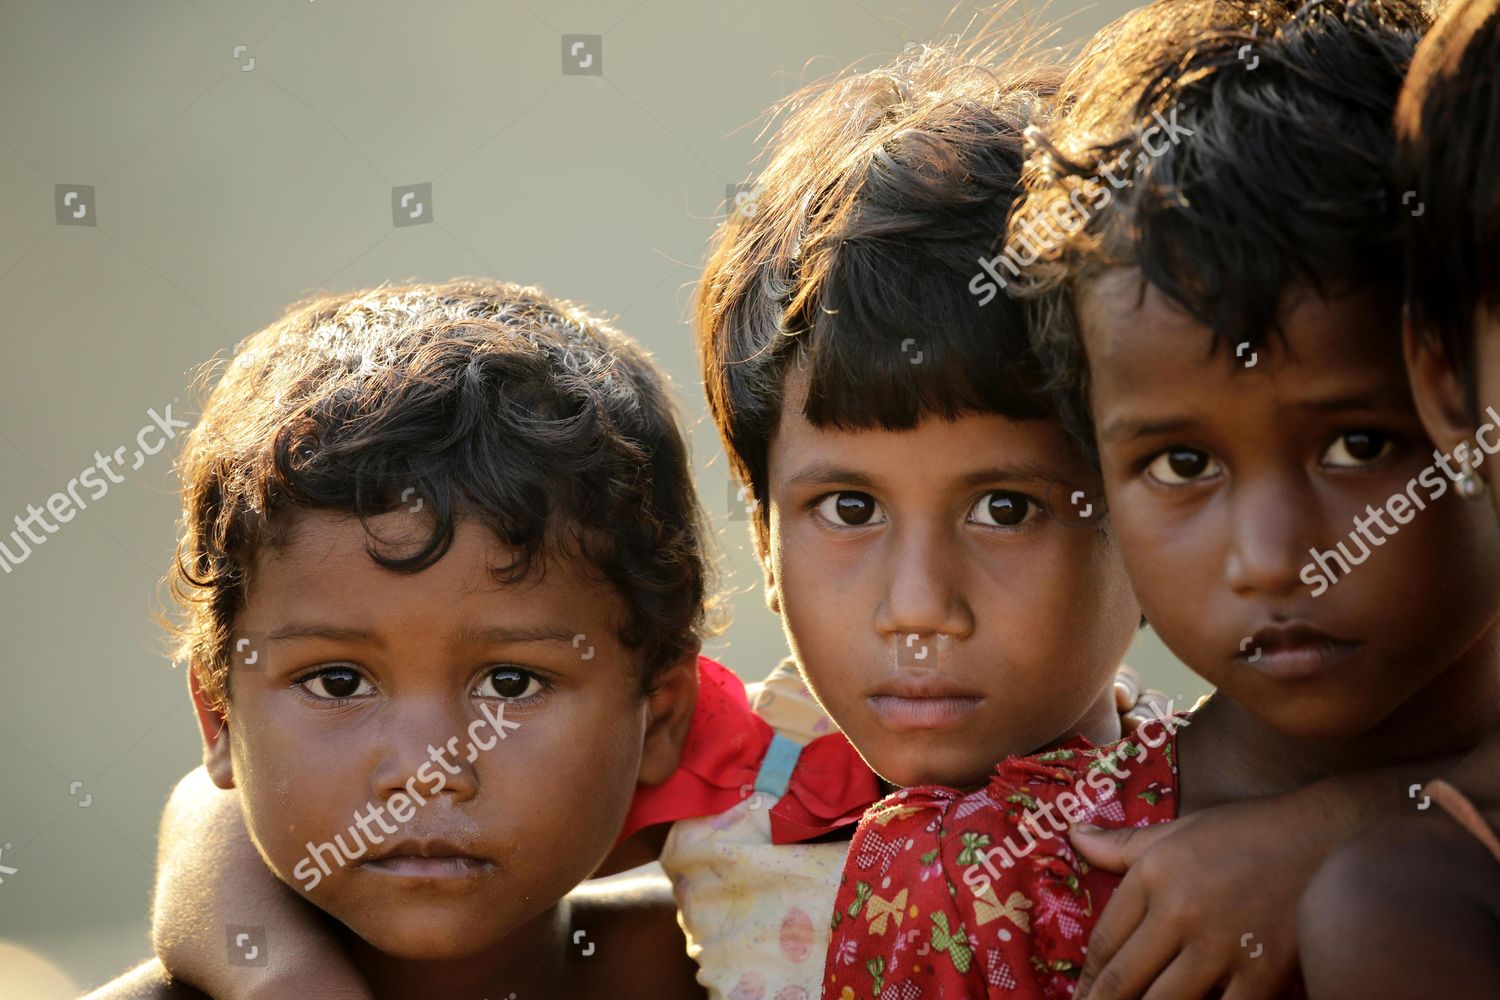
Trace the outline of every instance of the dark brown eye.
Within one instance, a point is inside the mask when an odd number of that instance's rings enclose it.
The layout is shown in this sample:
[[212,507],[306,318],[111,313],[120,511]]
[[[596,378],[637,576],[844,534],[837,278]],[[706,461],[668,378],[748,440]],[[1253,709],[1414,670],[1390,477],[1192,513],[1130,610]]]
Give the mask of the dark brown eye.
[[1201,475],[1207,464],[1207,457],[1204,453],[1187,449],[1181,449],[1168,453],[1169,464],[1173,472],[1180,477],[1186,479],[1191,479]]
[[1004,527],[1014,527],[1026,522],[1033,509],[1033,502],[1023,494],[1004,491],[994,491],[981,497],[970,511],[970,519],[978,523]]
[[1151,477],[1167,485],[1180,485],[1208,479],[1218,474],[1220,466],[1207,452],[1194,448],[1178,446],[1161,453],[1150,464],[1148,472]]
[[301,682],[302,686],[316,697],[333,700],[343,699],[370,693],[374,689],[354,670],[349,668],[336,667],[325,669]]
[[503,667],[492,670],[481,685],[477,694],[511,700],[524,698],[537,693],[542,689],[536,676],[527,670],[511,667]]
[[1388,435],[1378,431],[1359,430],[1342,434],[1324,453],[1323,460],[1325,464],[1336,467],[1351,467],[1369,464],[1382,458],[1387,454],[1391,446],[1391,441]]
[[825,496],[817,505],[818,514],[836,525],[851,526],[861,526],[883,522],[884,516],[877,501],[870,494],[854,491],[842,491]]

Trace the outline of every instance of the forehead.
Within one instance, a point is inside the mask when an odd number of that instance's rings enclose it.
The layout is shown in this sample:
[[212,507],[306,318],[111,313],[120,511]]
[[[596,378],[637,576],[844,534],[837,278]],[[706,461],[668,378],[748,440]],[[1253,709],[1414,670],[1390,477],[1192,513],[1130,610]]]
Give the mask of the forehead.
[[496,579],[495,571],[505,569],[519,553],[502,543],[487,527],[467,517],[455,521],[452,545],[440,559],[416,573],[382,567],[367,551],[372,547],[389,559],[415,553],[427,537],[428,521],[400,510],[369,519],[369,532],[356,516],[328,511],[297,512],[276,545],[264,547],[257,554],[247,592],[247,610],[274,617],[321,611],[336,614],[377,607],[412,609],[438,618],[478,614],[503,604],[508,614],[522,613],[570,621],[583,614],[613,613],[620,603],[612,588],[580,557],[549,553],[521,580],[507,584]]
[[1400,344],[1400,299],[1386,289],[1362,289],[1326,299],[1306,291],[1289,295],[1281,307],[1281,330],[1250,346],[1216,342],[1213,333],[1132,269],[1116,269],[1087,284],[1079,293],[1078,314],[1089,365],[1091,401],[1096,410],[1151,400],[1167,407],[1214,401],[1226,410],[1243,402],[1292,404],[1316,402],[1336,393],[1381,393],[1407,399],[1405,367]]

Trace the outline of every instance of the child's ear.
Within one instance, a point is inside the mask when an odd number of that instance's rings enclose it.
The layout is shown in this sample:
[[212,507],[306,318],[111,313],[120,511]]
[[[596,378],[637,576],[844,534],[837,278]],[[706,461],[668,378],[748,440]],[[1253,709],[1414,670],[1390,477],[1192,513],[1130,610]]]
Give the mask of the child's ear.
[[1458,443],[1471,438],[1474,432],[1464,388],[1449,358],[1435,339],[1424,335],[1416,329],[1408,315],[1403,327],[1403,348],[1417,412],[1428,434],[1443,451],[1451,453]]
[[652,690],[648,696],[647,721],[638,781],[648,786],[664,783],[678,767],[696,704],[699,682],[697,663],[699,651],[695,648],[659,673]]
[[226,790],[234,787],[227,712],[212,705],[202,687],[198,664],[194,663],[189,666],[188,673],[191,696],[204,744],[204,767],[216,786]]
[[774,569],[769,560],[765,560],[763,564],[765,579],[765,598],[767,606],[772,613],[781,615],[781,604],[778,585]]
[[781,603],[773,559],[768,549],[769,541],[769,524],[761,524],[753,534],[756,556],[762,568],[765,579],[764,593],[767,606],[774,614],[781,615]]

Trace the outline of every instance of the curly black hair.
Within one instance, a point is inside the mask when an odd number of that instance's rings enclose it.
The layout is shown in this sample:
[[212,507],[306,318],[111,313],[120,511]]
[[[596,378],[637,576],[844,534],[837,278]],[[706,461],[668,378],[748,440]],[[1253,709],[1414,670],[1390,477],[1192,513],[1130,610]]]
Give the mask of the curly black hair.
[[531,288],[488,280],[460,279],[445,283],[389,286],[313,298],[290,307],[283,317],[247,339],[223,371],[178,461],[184,516],[169,585],[184,617],[168,625],[212,702],[227,705],[230,640],[257,550],[284,543],[297,510],[337,510],[368,519],[419,499],[431,529],[422,545],[388,553],[372,531],[366,550],[382,567],[416,573],[440,559],[453,542],[456,519],[471,518],[487,526],[515,556],[495,571],[498,581],[516,581],[544,568],[548,556],[582,556],[616,589],[627,612],[620,640],[641,655],[643,691],[661,668],[698,648],[710,589],[701,518],[687,455],[663,374],[639,345],[572,304]]

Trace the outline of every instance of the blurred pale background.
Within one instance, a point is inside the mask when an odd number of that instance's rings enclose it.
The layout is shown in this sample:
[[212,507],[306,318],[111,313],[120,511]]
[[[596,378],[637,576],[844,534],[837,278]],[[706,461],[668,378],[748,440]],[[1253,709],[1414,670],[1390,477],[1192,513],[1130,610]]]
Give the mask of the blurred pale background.
[[[44,502],[103,453],[135,450],[137,433],[170,403],[185,418],[193,368],[275,317],[286,303],[313,290],[477,273],[537,284],[614,316],[672,371],[693,440],[703,497],[721,532],[735,619],[711,652],[753,678],[785,652],[779,625],[763,606],[744,521],[730,521],[726,466],[696,384],[687,312],[705,241],[723,210],[727,186],[749,176],[760,113],[802,81],[962,26],[981,5],[915,7],[890,0],[593,0],[414,3],[391,0],[0,1],[0,464],[0,525]],[[150,614],[173,546],[172,446],[144,460],[0,580],[0,997],[62,997],[105,980],[148,953],[147,916],[158,813],[173,782],[200,759],[182,672],[164,660]],[[1145,634],[1130,658],[1156,687],[1192,698],[1204,689]],[[1053,6],[1068,16],[1059,39],[1078,39],[1119,14],[1128,3]],[[575,34],[591,36],[572,58],[585,72],[564,74]],[[417,185],[404,218],[397,214],[403,187]]]

